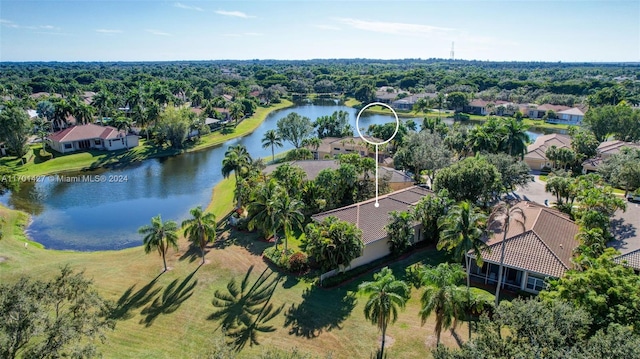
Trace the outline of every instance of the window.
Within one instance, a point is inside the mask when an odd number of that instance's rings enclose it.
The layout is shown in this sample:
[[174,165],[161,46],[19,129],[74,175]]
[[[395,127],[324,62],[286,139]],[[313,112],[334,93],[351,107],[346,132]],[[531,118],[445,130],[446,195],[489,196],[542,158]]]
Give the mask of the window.
[[65,143],[64,146],[65,149],[72,149],[72,144],[68,143]]
[[94,144],[99,146],[100,144],[101,146],[101,140],[97,139],[94,141]]
[[532,275],[528,275],[527,282],[527,289],[532,290],[538,292],[542,290],[546,287],[546,285],[544,281],[544,278],[536,277]]
[[335,151],[341,151],[341,149],[339,148],[334,148]]

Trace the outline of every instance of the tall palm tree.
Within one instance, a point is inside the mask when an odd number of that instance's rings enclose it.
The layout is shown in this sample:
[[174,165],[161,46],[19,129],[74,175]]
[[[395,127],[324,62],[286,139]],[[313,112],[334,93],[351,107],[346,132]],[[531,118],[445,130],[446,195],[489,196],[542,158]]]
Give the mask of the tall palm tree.
[[274,146],[281,147],[283,146],[282,139],[278,133],[278,132],[272,129],[267,131],[262,139],[262,147],[265,148],[271,147],[272,155],[272,161],[276,160],[275,159],[274,150]]
[[207,244],[215,241],[216,237],[217,224],[215,214],[211,213],[204,213],[201,206],[199,206],[190,210],[191,218],[183,221],[181,225],[185,235],[189,241],[200,246],[202,257],[202,264],[205,264],[205,248]]
[[274,233],[275,227],[273,213],[273,202],[283,193],[282,188],[278,185],[276,181],[272,179],[268,182],[263,184],[256,190],[249,206],[249,213],[252,214],[248,224],[251,231],[255,228],[260,229],[265,239],[269,239]]
[[529,137],[526,132],[527,128],[523,123],[513,118],[509,118],[503,123],[502,130],[504,131],[504,135],[502,143],[503,148],[509,155],[523,159],[527,151],[527,144],[529,141]]
[[103,119],[108,112],[110,107],[113,106],[113,97],[106,89],[102,89],[96,93],[92,99],[91,105],[95,107],[98,113],[99,119],[102,124]]
[[317,152],[319,147],[322,145],[322,141],[323,140],[318,137],[314,136],[303,140],[302,142],[302,146],[314,148],[312,149],[316,152]]
[[[482,251],[487,245],[482,241],[483,229],[486,224],[487,216],[469,202],[463,201],[452,207],[447,214],[439,220],[438,226],[440,230],[440,238],[437,246],[439,250],[444,248],[453,253],[454,257],[464,260],[466,267],[466,281],[468,298],[470,298],[470,274],[471,258],[468,252],[472,251],[476,259],[477,266],[482,266]],[[469,333],[471,337],[471,323],[469,320]]]
[[281,196],[276,197],[272,203],[272,213],[275,232],[282,229],[284,233],[285,254],[288,249],[288,239],[290,236],[294,226],[299,229],[302,229],[302,224],[304,217],[302,211],[304,208],[304,202],[291,198],[285,191]]
[[167,271],[166,256],[169,247],[178,248],[177,222],[173,221],[167,221],[163,223],[160,215],[151,218],[151,225],[142,226],[138,229],[138,233],[144,235],[143,241],[145,253],[149,253],[154,249],[156,249],[163,259],[164,269],[165,273]]
[[525,231],[525,226],[526,216],[523,210],[519,207],[513,207],[507,202],[502,202],[494,207],[490,216],[489,217],[489,229],[495,222],[501,226],[500,230],[503,232],[503,238],[501,244],[501,251],[498,278],[495,296],[495,307],[498,308],[500,292],[502,284],[506,242],[508,232],[511,224],[511,220],[515,220],[517,224],[521,227],[523,232]]
[[229,113],[232,119],[234,119],[237,126],[239,119],[240,119],[244,117],[243,108],[241,104],[237,103],[233,103],[230,107],[229,109]]
[[435,331],[437,339],[437,345],[439,345],[442,330],[455,326],[456,320],[461,312],[465,301],[464,296],[461,289],[458,285],[464,276],[464,272],[460,266],[456,264],[441,263],[436,267],[428,267],[424,269],[420,275],[421,284],[426,287],[421,297],[421,308],[420,313],[422,326],[433,311],[435,314]]
[[222,174],[226,179],[233,171],[236,183],[236,195],[238,202],[238,208],[242,205],[239,196],[237,196],[240,183],[239,178],[239,174],[246,170],[252,161],[252,160],[245,146],[241,145],[237,145],[233,146],[230,146],[225,153],[225,157],[222,162]]
[[365,318],[380,329],[382,337],[380,350],[378,354],[379,359],[384,358],[384,351],[387,327],[391,323],[395,323],[398,315],[398,309],[404,309],[406,302],[409,298],[410,294],[410,287],[404,282],[395,278],[392,272],[388,267],[383,267],[380,272],[374,274],[374,281],[361,283],[358,287],[358,292],[369,296],[364,308]]

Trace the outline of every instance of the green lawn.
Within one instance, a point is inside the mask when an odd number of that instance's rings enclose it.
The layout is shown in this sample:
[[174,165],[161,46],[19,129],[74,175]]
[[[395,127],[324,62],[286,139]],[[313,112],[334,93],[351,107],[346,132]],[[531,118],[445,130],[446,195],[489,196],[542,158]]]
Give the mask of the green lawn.
[[[173,269],[159,276],[162,265],[161,260],[155,252],[145,255],[141,247],[117,251],[81,252],[47,250],[31,245],[24,247],[24,236],[18,226],[26,221],[25,214],[0,208],[0,215],[8,219],[4,229],[16,228],[16,232],[8,233],[0,243],[0,271],[3,281],[12,281],[25,274],[41,278],[51,277],[58,267],[68,264],[93,279],[102,295],[120,303],[116,330],[107,334],[108,340],[100,349],[106,358],[169,358],[198,357],[205,354],[219,323],[206,318],[216,309],[210,304],[215,290],[224,290],[232,278],[241,279],[253,265],[253,280],[263,271],[271,271],[259,255],[270,244],[257,240],[255,234],[224,230],[216,244],[207,249],[207,264],[199,268],[199,251],[190,249],[185,241],[181,239],[179,251],[169,251],[168,265]],[[365,300],[354,293],[360,281],[373,279],[370,272],[345,285],[330,289],[321,289],[298,277],[282,275],[271,302],[277,307],[283,306],[283,311],[268,324],[274,326],[275,332],[258,334],[259,346],[246,346],[241,353],[241,358],[252,358],[269,346],[284,348],[297,347],[303,351],[318,354],[332,352],[335,358],[366,358],[376,350],[378,334],[375,327],[367,322],[362,314]],[[422,328],[419,317],[419,293],[414,290],[413,297],[399,316],[398,322],[389,328],[388,334],[397,341],[389,350],[390,357],[407,358],[421,358],[430,357],[425,340],[430,346],[434,343],[432,318]],[[437,264],[443,259],[442,253],[427,248],[391,265],[396,275],[402,277],[406,266],[418,262]],[[455,345],[455,338],[448,332],[444,332],[442,341],[447,345]],[[466,329],[460,327],[455,333],[464,339]]]
[[123,165],[151,158],[165,157],[185,152],[196,151],[215,146],[233,138],[246,135],[254,131],[262,122],[270,112],[291,106],[294,104],[286,99],[281,102],[267,108],[259,107],[251,117],[242,121],[233,132],[225,135],[218,132],[203,137],[194,145],[184,150],[179,150],[168,148],[159,148],[141,138],[139,146],[128,151],[124,150],[109,152],[95,150],[86,152],[69,154],[56,154],[54,158],[44,162],[39,156],[40,143],[31,147],[35,154],[34,159],[23,166],[20,160],[14,157],[6,157],[0,158],[0,165],[5,165],[15,170],[18,174],[32,176],[96,168],[114,165]]

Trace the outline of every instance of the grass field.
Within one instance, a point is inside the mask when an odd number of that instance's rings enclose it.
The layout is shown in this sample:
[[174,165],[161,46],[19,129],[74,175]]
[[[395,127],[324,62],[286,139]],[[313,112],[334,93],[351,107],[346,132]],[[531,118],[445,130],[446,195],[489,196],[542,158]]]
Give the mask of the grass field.
[[266,108],[260,106],[252,116],[244,120],[235,128],[234,132],[224,135],[218,132],[202,137],[196,144],[183,150],[179,150],[168,148],[159,148],[141,138],[139,146],[129,150],[125,150],[109,152],[95,150],[80,153],[64,154],[56,154],[55,158],[43,162],[38,155],[41,144],[30,146],[35,154],[34,159],[23,166],[20,159],[13,157],[6,157],[0,158],[0,165],[7,165],[20,175],[31,176],[43,175],[62,172],[98,168],[113,165],[123,165],[151,158],[165,157],[185,152],[196,151],[215,146],[233,138],[243,136],[251,133],[259,126],[270,112],[291,106],[294,104],[286,99],[280,103]]
[[[224,291],[229,281],[235,278],[240,281],[253,265],[252,280],[264,271],[272,272],[261,257],[262,251],[271,244],[258,240],[256,234],[239,232],[221,227],[218,241],[207,248],[207,264],[200,266],[199,250],[192,249],[182,237],[178,251],[171,250],[167,258],[170,271],[161,275],[162,261],[154,251],[148,255],[139,247],[116,251],[82,252],[46,250],[35,243],[24,246],[25,238],[22,228],[27,224],[28,216],[20,212],[0,207],[0,215],[6,219],[3,228],[5,236],[0,242],[0,276],[3,282],[16,280],[22,274],[44,279],[56,274],[57,268],[67,264],[91,277],[102,295],[118,303],[116,330],[108,334],[108,342],[99,346],[105,358],[195,358],[206,354],[220,323],[206,318],[215,311],[211,301],[216,290]],[[355,294],[358,284],[364,280],[372,280],[370,272],[344,285],[330,289],[318,288],[305,279],[289,275],[281,275],[271,301],[277,307],[282,307],[282,312],[268,323],[276,330],[269,333],[258,333],[259,346],[245,346],[241,353],[241,358],[251,358],[270,346],[286,349],[296,347],[305,352],[320,354],[331,352],[334,358],[367,358],[376,350],[379,335],[375,327],[364,319],[363,312],[364,299]],[[400,315],[397,323],[389,328],[388,334],[395,342],[388,352],[391,358],[430,358],[429,350],[435,343],[433,317],[422,328],[419,317],[419,293],[414,290],[413,297]],[[220,218],[232,208],[233,175],[214,188],[211,204],[208,208]],[[398,277],[403,277],[405,267],[416,262],[436,264],[443,261],[444,254],[431,248],[423,250],[390,265]],[[447,345],[456,346],[456,340],[465,340],[466,326],[443,334],[443,342]]]

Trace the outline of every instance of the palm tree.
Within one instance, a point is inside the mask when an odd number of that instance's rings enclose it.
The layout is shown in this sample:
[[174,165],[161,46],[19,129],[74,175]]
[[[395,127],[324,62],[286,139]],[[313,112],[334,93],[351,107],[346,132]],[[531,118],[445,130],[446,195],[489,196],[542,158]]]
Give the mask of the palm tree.
[[217,226],[215,214],[211,213],[204,213],[201,206],[199,206],[190,210],[191,218],[182,222],[181,226],[184,231],[184,233],[190,242],[196,244],[200,247],[202,256],[202,264],[205,264],[205,248],[208,243],[215,242]]
[[503,136],[502,147],[510,155],[522,159],[527,151],[527,144],[529,141],[529,137],[526,132],[527,127],[523,123],[512,118],[508,118],[503,125],[504,137]]
[[[437,247],[440,250],[444,248],[453,252],[454,257],[464,260],[466,267],[466,276],[467,294],[470,298],[470,276],[471,256],[467,253],[472,251],[476,259],[477,266],[482,266],[482,251],[487,245],[481,240],[483,233],[482,229],[486,223],[487,217],[479,210],[468,201],[463,201],[451,208],[447,214],[439,220],[438,226],[440,230],[440,238]],[[471,323],[469,320],[469,334],[471,334]]]
[[237,126],[239,119],[240,119],[244,117],[243,109],[241,104],[237,103],[233,103],[230,107],[229,109],[229,113],[232,119],[234,119]]
[[288,239],[294,226],[302,230],[302,223],[304,219],[302,212],[304,208],[304,202],[292,198],[285,192],[280,196],[276,197],[272,203],[272,213],[275,232],[277,233],[278,230],[283,229],[284,235],[285,253],[287,253],[288,247]]
[[501,251],[499,268],[497,286],[495,296],[495,307],[497,308],[499,303],[499,299],[503,276],[506,241],[512,218],[522,227],[523,233],[525,230],[525,226],[526,216],[523,210],[519,207],[514,207],[505,201],[495,206],[489,218],[489,227],[490,229],[493,223],[497,223],[501,225],[500,229],[504,235],[501,244]]
[[426,267],[420,274],[421,284],[425,286],[425,290],[421,297],[421,308],[420,313],[422,326],[433,311],[436,316],[435,331],[437,338],[437,345],[439,345],[442,330],[450,328],[452,324],[455,328],[456,321],[461,311],[465,300],[461,289],[458,285],[464,276],[464,272],[458,264],[441,263],[436,267]]
[[384,357],[384,351],[386,335],[386,331],[389,323],[396,323],[399,308],[404,309],[406,302],[409,298],[410,294],[410,287],[404,282],[395,278],[392,272],[388,267],[383,267],[382,270],[374,275],[374,282],[363,282],[358,287],[359,292],[369,296],[364,308],[365,318],[380,329],[382,337],[380,350],[378,354],[379,359]]
[[177,223],[174,221],[168,221],[163,223],[160,215],[151,218],[151,225],[147,225],[139,228],[137,233],[144,235],[143,241],[145,253],[150,253],[153,249],[157,249],[158,253],[162,256],[165,272],[167,271],[166,256],[169,246],[173,247],[174,249],[178,249],[177,240],[178,242],[177,227]]
[[310,138],[305,139],[302,141],[302,145],[306,147],[311,147],[316,153],[317,159],[320,159],[318,153],[317,155],[318,148],[322,145],[322,141],[323,140],[318,137],[315,136]]
[[248,225],[251,230],[258,228],[260,229],[265,239],[269,239],[274,233],[275,225],[273,221],[273,204],[276,198],[282,194],[282,188],[278,186],[277,181],[273,180],[263,184],[256,190],[249,206],[249,212],[251,215]]
[[103,89],[98,92],[95,95],[92,99],[92,105],[97,109],[99,117],[101,124],[105,116],[106,112],[112,105],[113,100],[111,94],[107,90]]
[[274,146],[282,147],[283,146],[282,139],[278,133],[278,132],[272,129],[267,131],[262,139],[262,147],[265,148],[271,147],[272,155],[272,161],[276,160],[275,159],[274,150]]
[[222,175],[227,179],[232,171],[234,175],[236,183],[236,195],[238,202],[237,207],[239,208],[241,205],[240,197],[238,195],[238,188],[240,184],[239,178],[238,178],[242,171],[247,169],[252,160],[245,146],[241,145],[236,145],[234,146],[230,146],[225,153],[225,157],[222,162]]

